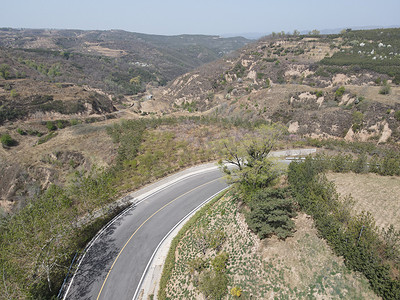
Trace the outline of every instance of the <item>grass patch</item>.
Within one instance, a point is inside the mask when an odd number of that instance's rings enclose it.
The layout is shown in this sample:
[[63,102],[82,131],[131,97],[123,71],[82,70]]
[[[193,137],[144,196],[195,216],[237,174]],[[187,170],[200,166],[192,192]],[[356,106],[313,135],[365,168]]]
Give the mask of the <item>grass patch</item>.
[[57,132],[53,131],[48,134],[40,138],[37,143],[39,145],[47,142],[51,139],[57,136],[58,134]]
[[176,236],[172,241],[164,266],[161,279],[160,280],[160,286],[158,295],[158,299],[167,299],[166,291],[166,287],[172,275],[173,270],[175,265],[175,252],[178,245],[187,232],[187,231],[191,229],[201,217],[209,211],[212,206],[226,194],[226,191],[223,191],[199,210],[182,228]]

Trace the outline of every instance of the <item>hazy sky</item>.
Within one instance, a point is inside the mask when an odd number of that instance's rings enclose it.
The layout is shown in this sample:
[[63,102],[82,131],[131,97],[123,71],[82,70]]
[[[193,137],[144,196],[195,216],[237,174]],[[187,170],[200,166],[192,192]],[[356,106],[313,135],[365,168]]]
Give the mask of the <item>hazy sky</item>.
[[99,0],[1,0],[0,27],[26,28],[87,29],[120,29],[136,32],[169,35],[187,33],[216,34],[258,32],[284,31],[341,28],[374,25],[387,26],[400,24],[400,0],[331,0],[327,1],[319,0],[188,0],[115,0],[111,1]]

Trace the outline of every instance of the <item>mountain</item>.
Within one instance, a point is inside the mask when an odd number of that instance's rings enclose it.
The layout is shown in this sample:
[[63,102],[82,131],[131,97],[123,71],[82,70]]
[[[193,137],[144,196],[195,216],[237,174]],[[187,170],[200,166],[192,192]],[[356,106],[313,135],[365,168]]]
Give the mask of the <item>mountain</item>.
[[[0,28],[0,61],[11,66],[13,75],[19,75],[31,71],[28,78],[37,78],[49,80],[56,82],[70,82],[78,84],[88,84],[93,87],[115,94],[135,94],[145,90],[147,84],[158,85],[163,85],[168,81],[201,65],[215,60],[247,44],[249,40],[241,37],[223,38],[217,36],[197,35],[162,36],[128,32],[120,30],[98,31],[34,29],[22,29]],[[134,77],[141,80],[130,81]],[[39,65],[43,66],[38,70]]]

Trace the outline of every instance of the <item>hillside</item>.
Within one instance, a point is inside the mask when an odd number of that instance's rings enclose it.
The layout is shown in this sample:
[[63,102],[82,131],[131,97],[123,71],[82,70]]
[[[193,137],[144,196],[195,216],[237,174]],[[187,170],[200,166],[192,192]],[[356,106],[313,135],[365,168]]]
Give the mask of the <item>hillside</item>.
[[180,76],[166,87],[154,92],[155,98],[169,103],[170,111],[208,112],[216,115],[223,116],[280,121],[288,125],[291,133],[298,136],[345,138],[349,140],[375,140],[381,143],[400,140],[399,127],[400,123],[394,114],[400,110],[400,89],[398,85],[400,77],[400,29],[384,29],[367,31],[349,31],[343,34],[322,36],[321,35],[266,37],[236,53],[211,64],[205,65],[190,73]]

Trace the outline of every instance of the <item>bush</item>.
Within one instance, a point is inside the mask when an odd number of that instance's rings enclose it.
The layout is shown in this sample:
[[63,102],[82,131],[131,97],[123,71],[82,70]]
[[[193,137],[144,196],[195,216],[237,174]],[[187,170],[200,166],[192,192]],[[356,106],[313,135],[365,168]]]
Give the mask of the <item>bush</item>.
[[202,272],[200,276],[199,283],[199,288],[206,298],[207,299],[222,299],[222,297],[226,295],[228,280],[227,273],[222,273],[216,272],[212,270],[207,270]]
[[20,128],[19,128],[16,130],[18,134],[22,135],[26,135],[27,133],[23,130]]
[[379,89],[379,94],[386,95],[390,94],[391,89],[389,85],[387,83],[386,85],[382,86],[380,90]]
[[51,121],[47,121],[46,126],[49,131],[53,131],[57,130],[57,126]]
[[75,126],[75,125],[79,124],[79,121],[75,119],[71,119],[73,120],[70,120],[70,124],[71,126]]
[[360,130],[362,128],[364,117],[363,113],[358,111],[354,111],[352,115],[352,128],[354,132],[356,132]]
[[10,92],[10,96],[13,98],[15,98],[19,96],[19,93],[15,91],[17,90],[12,89]]
[[4,147],[11,147],[16,145],[18,143],[8,134],[3,134],[0,139],[1,143],[3,146]]
[[37,144],[39,145],[44,143],[48,141],[54,137],[58,135],[58,133],[53,131],[51,132],[38,140]]
[[317,98],[319,98],[323,96],[323,91],[319,90],[315,91],[315,94]]
[[400,109],[398,112],[397,110],[394,114],[395,119],[398,121],[400,121]]
[[335,99],[338,99],[342,97],[345,91],[345,89],[342,85],[342,87],[339,87],[335,92]]
[[57,128],[62,129],[65,127],[63,121],[59,120],[58,119],[56,126]]

